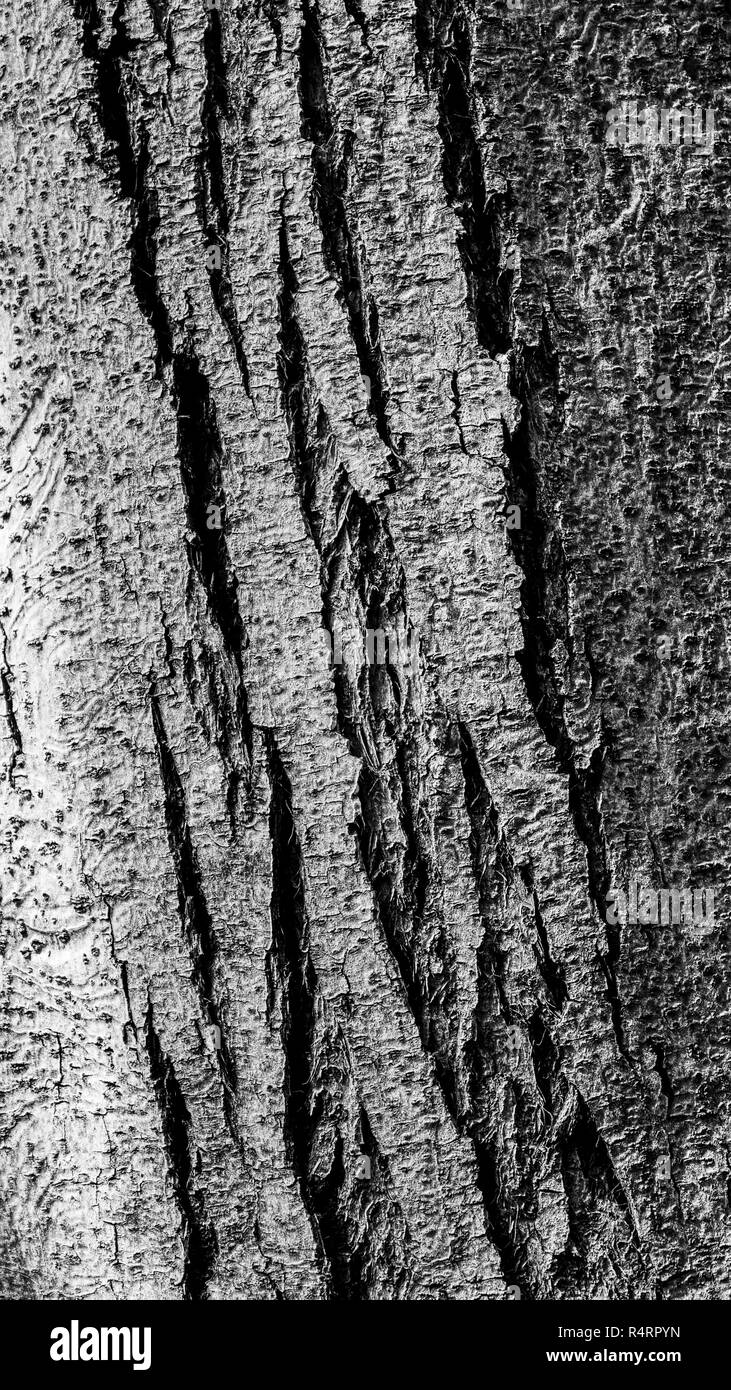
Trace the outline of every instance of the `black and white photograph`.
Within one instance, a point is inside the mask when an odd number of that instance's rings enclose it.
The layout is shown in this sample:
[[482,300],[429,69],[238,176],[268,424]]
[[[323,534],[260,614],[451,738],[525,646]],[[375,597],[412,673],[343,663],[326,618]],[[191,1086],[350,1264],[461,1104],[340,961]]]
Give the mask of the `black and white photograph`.
[[[682,1319],[695,1308],[721,1336],[731,1281],[731,12],[726,0],[2,0],[0,255],[0,1311],[5,1338],[27,1317],[46,1386],[66,1372],[97,1386],[116,1369],[163,1372],[155,1309],[184,1334],[216,1317],[285,1341],[291,1318],[266,1303],[480,1303],[474,1325],[541,1368],[560,1361],[694,1364]],[[312,1328],[338,1328],[325,1307]]]

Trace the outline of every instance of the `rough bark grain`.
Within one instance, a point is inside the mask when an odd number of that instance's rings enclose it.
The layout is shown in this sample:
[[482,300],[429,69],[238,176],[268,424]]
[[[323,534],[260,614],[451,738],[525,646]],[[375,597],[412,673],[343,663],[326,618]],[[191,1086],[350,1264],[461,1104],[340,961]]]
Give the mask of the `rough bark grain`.
[[[606,0],[569,6],[553,0],[219,0],[4,0],[3,13],[1,609],[0,1290],[5,1298],[320,1299],[693,1299],[731,1295],[731,1111],[728,972],[729,635],[729,42],[724,0]],[[716,108],[713,155],[678,147],[630,152],[605,145],[606,110],[628,98]],[[705,883],[717,890],[710,929],[607,926],[602,906],[609,887],[635,878],[650,886]],[[369,632],[400,634],[385,665],[369,661]],[[672,402],[656,397],[661,374],[672,380]],[[325,632],[344,656],[331,666]]]

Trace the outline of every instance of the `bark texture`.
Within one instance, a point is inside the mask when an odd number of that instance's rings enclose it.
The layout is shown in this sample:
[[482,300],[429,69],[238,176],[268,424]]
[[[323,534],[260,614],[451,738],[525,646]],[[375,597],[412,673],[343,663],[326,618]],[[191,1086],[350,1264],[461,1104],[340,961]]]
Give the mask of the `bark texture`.
[[[731,1295],[729,1011],[729,471],[731,381],[727,10],[723,2],[510,0],[50,0],[2,0],[1,601],[0,1286],[4,1298],[323,1299],[688,1299]],[[606,110],[630,100],[716,109],[715,148],[608,148]],[[633,877],[650,886],[701,884],[716,888],[715,921],[704,929],[606,925],[604,895]],[[385,665],[368,660],[368,632],[399,634]],[[323,632],[342,644],[343,663],[330,665]]]

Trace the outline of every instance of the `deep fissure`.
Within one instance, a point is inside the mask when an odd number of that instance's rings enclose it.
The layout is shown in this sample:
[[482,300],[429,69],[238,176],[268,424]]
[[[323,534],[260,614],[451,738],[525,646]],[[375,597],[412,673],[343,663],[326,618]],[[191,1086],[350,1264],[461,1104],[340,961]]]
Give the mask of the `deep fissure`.
[[228,1045],[219,1005],[215,997],[215,972],[218,947],[202,883],[201,874],[191,839],[185,793],[166,732],[157,694],[153,689],[150,693],[151,713],[164,796],[164,809],[169,848],[176,876],[179,914],[184,936],[190,951],[193,983],[197,991],[204,1027],[217,1029],[216,1057],[221,1079],[223,1111],[229,1133],[239,1148],[240,1144],[235,1107],[236,1079],[235,1064]]
[[311,956],[301,848],[293,817],[291,783],[283,763],[273,730],[266,730],[264,740],[271,793],[269,823],[272,851],[271,944],[266,960],[270,1016],[279,986],[282,1017],[282,1042],[286,1065],[285,1097],[285,1142],[315,1239],[325,1261],[332,1299],[339,1301],[357,1297],[359,1290],[354,1287],[342,1212],[343,1192],[346,1177],[341,1138],[337,1143],[329,1174],[316,1180],[312,1173],[313,1144],[319,1117],[313,1079],[315,1068],[315,1020],[319,987]]
[[331,114],[327,88],[327,57],[318,0],[302,0],[303,21],[299,51],[299,88],[302,135],[312,143],[313,200],[322,236],[323,252],[326,264],[340,286],[361,371],[369,383],[368,409],[374,420],[379,437],[389,452],[392,469],[399,467],[399,454],[391,435],[388,419],[389,390],[381,341],[378,308],[372,291],[367,285],[363,250],[351,228],[346,207],[349,162],[355,138],[353,132],[345,132],[341,157],[337,158],[337,135]]
[[207,12],[204,45],[206,80],[202,114],[202,139],[198,173],[199,181],[198,211],[205,237],[209,280],[214,304],[228,333],[246,394],[251,395],[248,363],[232,287],[229,245],[230,217],[226,192],[222,131],[221,127],[230,114],[226,65],[223,48],[222,20],[218,9],[210,8]]
[[186,1300],[199,1301],[206,1299],[208,1284],[215,1261],[217,1246],[215,1231],[207,1216],[203,1192],[194,1181],[192,1156],[191,1119],[171,1059],[165,1055],[153,1023],[152,1001],[148,1000],[144,1034],[152,1081],[159,1108],[163,1135],[177,1205],[181,1216],[184,1248],[183,1295]]

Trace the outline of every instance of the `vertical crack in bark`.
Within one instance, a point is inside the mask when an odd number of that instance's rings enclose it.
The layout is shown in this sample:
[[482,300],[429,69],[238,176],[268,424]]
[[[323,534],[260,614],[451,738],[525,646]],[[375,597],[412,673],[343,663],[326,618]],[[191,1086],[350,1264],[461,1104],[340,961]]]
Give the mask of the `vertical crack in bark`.
[[279,10],[283,2],[286,7],[287,0],[263,0],[259,0],[264,14],[274,36],[276,48],[275,59],[277,66],[281,64],[283,48],[283,33]]
[[213,966],[216,950],[211,922],[190,835],[184,789],[168,741],[157,695],[151,691],[150,698],[152,718],[164,795],[164,806],[168,840],[177,880],[179,912],[186,940],[191,950],[195,984],[207,1009],[212,1005],[212,986]]
[[[339,1025],[325,1038],[313,1075],[313,1141],[310,1164],[310,1184],[333,1269],[334,1298],[355,1302],[369,1296],[397,1298],[404,1296],[413,1275],[409,1230],[398,1202],[393,1195],[388,1162],[380,1150],[356,1088],[344,1033]],[[367,1171],[360,1176],[357,1165],[365,1160]],[[357,1142],[358,1157],[353,1160],[352,1149]]]
[[241,327],[238,319],[231,281],[229,243],[230,216],[227,202],[221,124],[229,115],[229,99],[220,12],[212,7],[208,12],[204,37],[204,49],[206,80],[202,114],[202,138],[199,168],[198,214],[205,235],[208,255],[216,247],[220,257],[220,267],[209,263],[208,270],[211,292],[216,309],[228,333],[246,394],[251,396],[248,366]]
[[[496,895],[496,881],[499,886],[497,896],[504,909],[511,888],[516,882],[516,870],[504,833],[500,829],[498,811],[485,782],[471,735],[466,724],[459,721],[458,728],[465,792],[465,803],[471,828],[470,848],[482,919],[485,923],[485,941],[488,937],[492,909]],[[533,949],[553,1007],[560,1012],[569,998],[563,966],[553,959],[547,933],[534,883],[532,866],[521,866],[520,875],[532,897],[537,939]],[[503,962],[499,952],[495,954],[488,945],[489,968],[494,979],[504,1017],[510,1022],[510,1010],[506,995]]]
[[14,786],[15,770],[18,762],[23,756],[23,747],[22,738],[15,713],[12,693],[6,670],[3,670],[0,675],[8,728],[13,747],[8,769],[8,778],[10,786]]
[[136,1044],[138,1039],[138,1031],[133,1018],[129,987],[127,962],[119,959],[117,952],[116,936],[114,931],[112,899],[100,889],[83,873],[84,880],[89,884],[90,888],[101,897],[105,905],[110,937],[110,948],[111,958],[119,968],[120,980],[127,1010],[127,1021],[123,1026],[123,1037],[126,1044],[127,1041],[127,1028],[130,1029]]
[[[470,847],[485,932],[478,953],[478,996],[474,1018],[474,1033],[470,1051],[470,1097],[473,1117],[485,1111],[484,1093],[488,1078],[486,1065],[493,987],[507,1024],[515,1023],[507,996],[503,955],[492,942],[490,925],[495,906],[505,907],[509,891],[516,881],[516,868],[504,837],[500,832],[498,812],[487,789],[467,725],[458,724],[466,801],[471,826]],[[618,1178],[607,1147],[582,1097],[564,1074],[559,1053],[541,1009],[535,1009],[527,1025],[536,1082],[542,1103],[551,1119],[557,1111],[556,1096],[561,1098],[560,1110],[565,1113],[567,1098],[571,1097],[571,1119],[560,1127],[560,1148],[572,1235],[586,1253],[587,1233],[600,1223],[599,1205],[603,1196],[612,1196],[627,1218],[636,1249],[640,1247],[628,1198]],[[529,1201],[534,1200],[535,1177],[529,1164],[521,1180],[522,1199],[504,1189],[500,1176],[500,1152],[488,1121],[469,1122],[480,1172],[480,1185],[506,1279],[537,1291],[537,1275],[530,1267],[523,1241],[530,1224]],[[531,897],[538,940],[534,948],[552,1009],[560,1013],[569,997],[563,967],[553,959],[534,884],[532,865],[518,870]],[[586,1190],[579,1194],[573,1164],[578,1163]],[[543,1145],[550,1145],[550,1135],[546,1131]],[[557,1143],[559,1132],[556,1128],[552,1143]],[[585,1265],[581,1278],[589,1278]]]
[[318,492],[318,476],[322,468],[320,453],[327,444],[319,424],[326,425],[325,413],[321,406],[315,426],[316,444],[310,448],[311,419],[305,342],[296,310],[296,298],[299,287],[290,252],[285,211],[282,203],[279,239],[279,277],[280,289],[278,298],[280,322],[278,369],[290,442],[290,456],[302,517],[320,554],[323,543],[323,504]]
[[[119,962],[120,968],[120,978],[127,1010],[128,1017],[123,1029],[123,1036],[126,1043],[126,1028],[130,1027],[136,1042],[137,1038],[137,1029],[132,1016],[130,995],[129,991],[128,970],[127,961]],[[112,953],[114,957],[114,948]]]
[[593,1237],[602,1237],[602,1202],[608,1197],[617,1204],[625,1215],[635,1256],[633,1265],[638,1271],[642,1264],[641,1243],[628,1197],[616,1172],[607,1146],[582,1095],[572,1087],[569,1120],[564,1124],[559,1140],[562,1178],[568,1205],[570,1236],[574,1249],[566,1249],[556,1262],[555,1273],[557,1288],[565,1277],[573,1278],[580,1288],[591,1284],[588,1263]]
[[151,712],[164,795],[164,807],[169,846],[177,883],[179,913],[185,939],[190,951],[193,983],[198,994],[204,1026],[219,1029],[220,1046],[215,1049],[222,1085],[224,1115],[229,1133],[237,1147],[241,1151],[235,1108],[236,1077],[235,1064],[227,1043],[220,1012],[214,998],[215,965],[218,949],[190,833],[184,788],[167,737],[157,696],[153,689],[150,693]]
[[370,1176],[361,1187],[356,1203],[355,1221],[358,1235],[351,1248],[349,1276],[353,1299],[360,1296],[359,1291],[370,1289],[375,1271],[387,1285],[380,1296],[395,1299],[406,1297],[413,1274],[413,1266],[410,1257],[410,1233],[399,1204],[393,1196],[389,1164],[378,1145],[364,1107],[360,1103],[358,1113],[359,1149],[370,1165]]
[[461,450],[465,455],[469,454],[463,431],[461,417],[461,397],[459,387],[459,375],[457,370],[452,370],[450,386],[453,404],[452,416],[456,425]]
[[667,1067],[664,1046],[656,1040],[651,1043],[655,1057],[655,1070],[660,1080],[661,1092],[667,1101],[666,1121],[670,1118],[674,1103],[674,1092],[671,1079]]
[[169,83],[172,73],[177,69],[177,65],[171,17],[169,7],[168,0],[147,0],[150,9],[156,34],[164,46],[168,72],[168,98],[170,93]]
[[465,805],[470,825],[469,848],[481,919],[484,926],[483,938],[478,951],[478,994],[482,982],[488,979],[493,982],[504,1018],[511,1022],[511,1012],[506,992],[505,957],[493,940],[492,911],[497,881],[500,885],[498,896],[502,903],[506,903],[508,890],[514,879],[514,869],[504,834],[500,831],[498,812],[485,783],[469,729],[462,721],[457,723],[464,788]]
[[567,1085],[565,1077],[561,1070],[559,1051],[551,1034],[543,1009],[537,1007],[533,1011],[528,1022],[528,1035],[530,1043],[533,1068],[537,1086],[547,1115],[552,1119],[555,1111],[554,1094],[559,1078],[562,1085]]
[[521,507],[521,526],[507,532],[514,558],[524,577],[521,586],[521,621],[524,645],[518,656],[528,697],[546,742],[556,751],[558,765],[569,780],[569,805],[579,837],[587,849],[590,896],[602,920],[608,882],[607,851],[597,799],[605,760],[609,752],[608,738],[595,752],[588,768],[579,770],[564,718],[564,696],[560,690],[551,654],[558,640],[573,654],[573,642],[568,613],[568,583],[566,555],[559,529],[550,521],[539,488],[539,459],[542,448],[560,432],[562,421],[558,359],[551,342],[547,319],[544,314],[540,339],[535,347],[517,347],[511,367],[510,390],[520,406],[520,419],[515,431],[503,426],[508,501]]
[[539,968],[554,1008],[560,1013],[569,998],[563,965],[553,959],[549,940],[536,888],[532,863],[521,867],[520,873],[524,883],[532,898],[534,920],[538,939],[534,949]]
[[148,1007],[145,1019],[145,1041],[154,1089],[160,1113],[163,1135],[175,1198],[181,1218],[184,1253],[183,1298],[198,1302],[207,1298],[207,1290],[217,1251],[215,1231],[207,1216],[203,1193],[194,1181],[190,1116],[171,1061],[164,1053],[153,1023],[152,1003],[148,996]]
[[58,1057],[59,1075],[57,1080],[54,1084],[59,1096],[64,1082],[63,1057],[63,1052],[60,1034],[55,1033],[58,1047]]
[[202,373],[191,339],[184,349],[176,352],[173,359],[173,393],[177,417],[178,456],[192,539],[187,543],[191,570],[198,574],[207,596],[210,613],[221,635],[234,688],[230,692],[227,681],[216,682],[214,673],[210,685],[213,707],[218,719],[218,746],[229,775],[229,812],[233,814],[239,784],[253,762],[253,733],[242,666],[245,637],[237,597],[238,584],[228,550],[224,524],[214,524],[225,508],[222,471],[223,450],[215,410],[206,376]]
[[372,290],[367,285],[365,249],[351,228],[346,208],[349,163],[355,141],[355,133],[348,129],[340,141],[331,116],[326,81],[326,52],[318,0],[302,0],[303,21],[299,52],[299,91],[303,136],[312,143],[313,201],[321,233],[324,258],[328,269],[340,286],[361,371],[370,381],[369,408],[381,440],[389,452],[393,473],[399,469],[400,457],[392,438],[387,418],[389,391],[381,339],[378,309]]
[[202,372],[191,334],[182,348],[175,351],[172,360],[172,398],[176,414],[178,459],[190,531],[186,546],[191,575],[197,575],[205,592],[209,614],[220,635],[225,659],[223,668],[216,654],[204,648],[201,661],[208,680],[208,693],[215,720],[215,739],[227,776],[227,807],[232,828],[236,826],[236,813],[241,785],[248,786],[253,760],[253,731],[243,670],[246,639],[238,602],[238,583],[226,540],[225,523],[226,500],[223,482],[224,452],[208,381]]
[[[328,1256],[330,1275],[330,1301],[348,1301],[355,1296],[352,1291],[351,1268],[352,1254],[350,1233],[343,1209],[343,1200],[347,1179],[344,1156],[345,1150],[345,1138],[339,1130],[336,1134],[329,1165],[326,1169],[321,1167],[312,1178],[312,1201],[317,1213],[317,1228]],[[321,1122],[322,1112],[316,1109],[312,1116],[313,1129]]]
[[[606,727],[587,767],[580,767],[565,723],[563,694],[559,686],[551,654],[555,643],[562,642],[571,659],[574,649],[569,619],[567,563],[561,535],[549,518],[539,488],[539,461],[542,448],[561,430],[562,418],[558,362],[544,313],[540,339],[535,347],[515,347],[511,369],[510,391],[521,406],[518,426],[511,432],[504,426],[508,502],[521,506],[521,528],[507,532],[515,561],[523,573],[520,614],[524,645],[519,660],[527,694],[546,742],[555,750],[559,769],[568,779],[568,806],[578,837],[586,849],[589,898],[603,923],[609,882],[608,851],[600,808],[600,788],[605,762],[611,751],[611,740]],[[607,925],[607,950],[596,954],[603,975],[618,1052],[632,1065],[632,1059],[625,1042],[617,978],[621,930]],[[545,979],[563,995],[561,983],[552,971],[543,936],[539,901],[534,897],[541,954],[539,961]],[[590,1164],[583,1141],[589,1121],[583,1118],[575,1145],[580,1166]],[[570,1209],[576,1190],[567,1177],[567,1193]],[[603,1138],[596,1140],[606,1154],[606,1163],[612,1164]],[[620,1204],[629,1210],[628,1200],[622,1189]],[[564,1164],[565,1175],[571,1167],[568,1157]],[[616,1174],[610,1190],[616,1193]],[[599,1189],[590,1186],[595,1200]]]
[[339,1026],[316,1043],[319,986],[311,958],[301,847],[293,819],[291,786],[273,732],[263,733],[271,788],[270,833],[272,848],[272,943],[266,959],[269,1019],[278,997],[281,1002],[283,1048],[286,1063],[285,1096],[285,1143],[316,1240],[327,1267],[330,1296],[335,1301],[361,1300],[368,1292],[374,1264],[395,1291],[405,1286],[409,1279],[407,1234],[400,1209],[391,1196],[387,1162],[381,1154],[362,1104],[358,1102],[359,1148],[372,1167],[364,1188],[345,1152],[353,1147],[347,1132],[354,1088],[352,1068],[345,1039]]
[[[630,1281],[645,1272],[641,1243],[628,1197],[614,1167],[609,1150],[584,1098],[562,1069],[561,1056],[541,1011],[536,1010],[530,1020],[529,1029],[535,1073],[546,1111],[547,1121],[542,1139],[543,1148],[557,1149],[569,1223],[569,1240],[564,1250],[553,1262],[550,1283],[566,1297],[576,1296],[576,1290],[590,1290],[596,1279],[594,1263],[598,1256],[600,1262],[605,1249],[605,1229],[604,1204],[608,1198],[619,1208],[626,1225],[629,1243],[621,1261]],[[628,1286],[624,1296],[632,1296]]]
[[[356,817],[355,826],[361,859],[372,890],[380,928],[397,965],[411,1012],[423,1047],[434,1067],[448,1112],[458,1127],[463,1123],[465,1104],[459,1072],[455,952],[442,913],[435,913],[430,925],[428,942],[423,939],[424,910],[433,875],[433,864],[422,829],[416,829],[411,810],[419,778],[416,742],[401,740],[396,746],[396,766],[400,773],[400,785],[387,784],[382,773],[362,763],[357,787],[362,813]],[[399,813],[399,822],[407,844],[401,857],[397,859],[389,845],[386,828],[394,801]],[[348,737],[348,718],[341,718],[341,731]]]
[[505,1282],[533,1290],[535,1281],[521,1244],[522,1227],[518,1192],[508,1191],[501,1179],[501,1143],[492,1117],[485,1119],[486,1099],[491,1093],[490,1056],[499,1039],[493,1024],[495,995],[505,1024],[515,1023],[507,992],[506,954],[496,941],[497,909],[505,909],[510,889],[515,880],[515,870],[504,834],[500,829],[498,812],[485,783],[469,729],[461,720],[456,726],[463,777],[465,804],[470,826],[469,849],[483,931],[476,958],[477,992],[472,1021],[472,1036],[464,1051],[468,1074],[469,1110],[467,1129],[473,1144],[478,1167],[479,1181],[489,1228],[500,1257]]
[[[514,558],[523,574],[520,614],[524,646],[518,657],[528,698],[547,743],[555,750],[559,769],[568,778],[569,808],[577,834],[586,849],[589,897],[603,923],[609,883],[608,852],[598,800],[605,763],[611,752],[611,739],[606,727],[587,767],[579,767],[564,717],[564,697],[560,689],[551,653],[557,641],[573,656],[573,640],[569,621],[567,563],[562,537],[548,517],[539,490],[539,460],[542,447],[560,432],[562,421],[558,357],[552,346],[546,314],[537,346],[517,349],[512,363],[510,389],[520,406],[520,422],[512,432],[503,425],[508,501],[520,507],[521,527],[507,532]],[[599,954],[618,1050],[627,1061],[633,1063],[625,1043],[617,979],[621,928],[606,924],[607,950]]]
[[285,1113],[285,1144],[318,1247],[326,1263],[333,1298],[347,1297],[347,1281],[342,1258],[340,1228],[334,1217],[344,1176],[341,1162],[327,1183],[314,1188],[309,1177],[314,1132],[312,1082],[315,1059],[315,1033],[318,984],[311,958],[301,849],[293,818],[291,784],[280,756],[273,730],[263,732],[271,794],[269,826],[272,850],[271,946],[266,959],[270,1015],[279,985],[282,1013],[282,1041],[286,1066],[284,1089]]
[[363,46],[367,52],[370,58],[373,58],[373,52],[370,42],[370,26],[367,18],[359,0],[344,0],[344,7],[348,15],[358,28],[360,32]]
[[533,890],[533,899],[534,917],[539,945],[534,947],[542,976],[555,1007],[560,1011],[568,1000],[568,994],[563,967],[553,959],[537,892]]
[[269,825],[272,848],[273,883],[271,904],[272,942],[266,961],[271,999],[276,973],[282,986],[283,1039],[287,1070],[286,1084],[286,1138],[306,1206],[313,1208],[307,1190],[310,1136],[310,1082],[313,1060],[317,983],[309,947],[309,922],[307,917],[300,844],[293,821],[291,784],[281,760],[273,731],[267,729],[263,733],[271,791]]
[[135,81],[129,61],[138,45],[137,41],[129,38],[124,25],[125,0],[119,0],[112,19],[112,38],[106,47],[101,46],[99,36],[101,24],[97,0],[74,0],[75,13],[81,23],[82,51],[94,66],[97,107],[101,127],[116,154],[121,193],[129,201],[132,225],[129,243],[132,286],[143,314],[151,327],[156,341],[158,374],[171,357],[172,337],[168,316],[158,284],[156,239],[160,223],[157,195],[149,180],[149,140],[143,124],[135,131],[130,114],[130,101],[135,91]]
[[478,124],[471,82],[472,41],[467,17],[458,5],[435,6],[427,0],[417,0],[415,28],[419,66],[436,93],[439,116],[438,127],[442,145],[442,175],[447,198],[460,220],[462,230],[457,240],[479,343],[491,356],[507,351],[511,344],[509,322],[512,271],[501,264],[503,219],[510,203],[507,195],[487,194],[478,139]]

